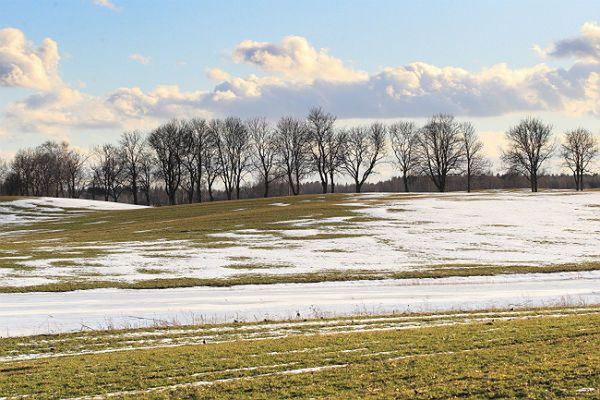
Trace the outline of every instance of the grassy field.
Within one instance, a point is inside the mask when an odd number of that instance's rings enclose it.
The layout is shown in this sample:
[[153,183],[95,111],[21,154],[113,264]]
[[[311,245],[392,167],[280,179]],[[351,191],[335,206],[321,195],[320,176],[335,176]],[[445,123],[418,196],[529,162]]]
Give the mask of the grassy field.
[[275,398],[597,398],[600,392],[600,310],[597,306],[538,310],[497,311],[427,315],[395,315],[313,320],[296,320],[247,324],[207,325],[89,332],[20,338],[0,339],[0,395],[9,399],[96,398],[138,399]]
[[[427,200],[427,195],[399,194],[376,197],[335,194],[245,200],[120,211],[56,210],[51,207],[39,207],[35,210],[11,208],[0,213],[18,211],[21,216],[30,217],[34,222],[16,225],[5,224],[0,227],[0,278],[4,277],[8,283],[0,284],[0,292],[61,291],[96,288],[164,288],[198,286],[226,286],[257,283],[293,283],[366,279],[407,278],[423,278],[539,272],[584,271],[597,270],[600,265],[600,254],[593,261],[577,262],[543,263],[534,261],[527,263],[462,263],[450,259],[428,260],[396,268],[393,262],[383,267],[357,267],[350,262],[357,259],[351,250],[354,243],[370,239],[387,251],[404,251],[383,236],[374,238],[372,230],[378,223],[397,224],[401,223],[359,213],[360,206],[385,207],[392,214],[403,215],[402,202]],[[310,246],[316,249],[296,258],[304,260],[313,257],[328,257],[336,263],[336,268],[323,267],[316,262],[309,268],[297,268],[285,261],[299,249]],[[532,237],[531,246],[553,245],[551,239]],[[470,233],[458,230],[446,232],[448,236]],[[477,251],[479,245],[475,242],[466,251]],[[498,230],[515,228],[507,225],[492,227]],[[16,198],[0,198],[0,205],[9,201]],[[472,200],[466,197],[458,198],[448,195],[449,199]],[[425,220],[416,222],[426,226],[432,222]],[[412,222],[402,229],[410,229]]]

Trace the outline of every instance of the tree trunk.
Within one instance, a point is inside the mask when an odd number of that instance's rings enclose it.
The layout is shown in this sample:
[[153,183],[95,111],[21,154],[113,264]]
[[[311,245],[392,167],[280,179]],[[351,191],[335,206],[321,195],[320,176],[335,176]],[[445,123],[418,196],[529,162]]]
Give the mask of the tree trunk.
[[439,192],[445,192],[445,177],[439,176],[439,183],[438,188]]
[[471,180],[472,178],[470,172],[467,175],[467,192],[470,193],[471,191]]
[[532,176],[532,192],[538,192],[538,188],[537,175],[535,172]]
[[269,193],[269,184],[268,180],[265,180],[264,185],[264,190],[263,197],[266,198],[268,197]]
[[330,183],[331,193],[335,193],[335,187],[334,178],[334,174],[332,171],[330,174]]
[[409,190],[408,177],[406,171],[403,171],[403,182],[405,190],[407,193],[411,190]]
[[136,179],[133,179],[132,185],[132,189],[133,201],[136,206],[138,203],[138,190],[137,186]]

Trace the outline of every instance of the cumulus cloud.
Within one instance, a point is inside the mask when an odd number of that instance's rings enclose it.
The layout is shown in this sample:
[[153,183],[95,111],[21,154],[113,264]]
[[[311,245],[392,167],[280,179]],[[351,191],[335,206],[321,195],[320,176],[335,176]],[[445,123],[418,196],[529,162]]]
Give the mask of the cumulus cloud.
[[150,63],[151,62],[151,58],[138,53],[133,53],[128,56],[128,59],[133,61],[138,62],[144,65],[146,65]]
[[82,93],[69,87],[63,86],[52,91],[33,94],[8,106],[4,111],[5,117],[12,127],[18,127],[21,131],[35,132],[62,139],[67,139],[71,130],[102,128],[117,128],[122,124],[117,115],[104,105],[100,99]]
[[117,11],[118,9],[118,7],[113,4],[110,0],[93,0],[93,4],[110,10]]
[[5,117],[12,125],[29,132],[38,132],[65,140],[70,132],[80,129],[134,129],[149,128],[164,120],[172,118],[182,118],[191,116],[208,117],[212,114],[203,108],[201,102],[205,92],[183,92],[175,85],[163,85],[146,94],[139,88],[118,88],[106,96],[91,96],[66,87],[60,90],[32,95],[7,107]]
[[0,29],[0,86],[21,87],[39,89],[48,89],[59,81],[57,73],[58,64],[60,59],[57,43],[49,38],[43,40],[41,46],[36,46],[27,40],[25,36],[20,30],[13,28]]
[[146,118],[155,119],[166,119],[175,117],[206,116],[210,113],[203,109],[201,102],[205,95],[205,92],[198,91],[192,92],[182,92],[178,86],[174,85],[160,85],[151,92],[145,93],[139,88],[122,88],[118,89],[112,93],[105,99],[104,104],[114,112],[123,118],[131,120]]
[[218,76],[225,79],[212,90],[215,96],[207,106],[220,113],[235,113],[243,115],[266,114],[273,117],[290,113],[302,115],[310,105],[318,104],[337,114],[341,118],[373,118],[422,117],[438,112],[445,112],[463,116],[492,116],[518,111],[563,111],[575,113],[589,112],[600,115],[600,105],[595,99],[597,83],[593,78],[593,73],[600,73],[598,66],[587,64],[576,64],[568,69],[554,69],[544,64],[522,69],[511,69],[507,64],[500,64],[474,72],[454,67],[439,67],[426,63],[418,62],[403,66],[386,68],[369,76],[366,80],[347,82],[316,81],[309,85],[283,82],[275,77],[258,78],[254,76],[243,78],[233,76],[220,72]]
[[547,48],[542,48],[539,46],[534,46],[534,50],[540,55],[544,57],[561,58],[571,58],[588,61],[600,62],[600,26],[595,22],[585,22],[581,28],[581,34],[576,37],[559,40],[551,46]]
[[311,83],[317,80],[337,82],[348,82],[364,80],[369,76],[366,72],[356,71],[344,65],[343,61],[329,55],[326,49],[315,49],[305,38],[298,36],[287,36],[278,44],[248,40],[243,41],[236,46],[233,55],[234,62],[252,64],[265,71],[278,74],[287,80],[306,83]]

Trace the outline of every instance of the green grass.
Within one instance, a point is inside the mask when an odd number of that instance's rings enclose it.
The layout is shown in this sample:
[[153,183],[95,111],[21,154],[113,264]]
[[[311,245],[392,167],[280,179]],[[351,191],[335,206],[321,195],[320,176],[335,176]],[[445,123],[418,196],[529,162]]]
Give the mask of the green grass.
[[[561,398],[597,398],[600,388],[600,309],[591,307],[547,310],[497,311],[431,315],[396,315],[241,324],[187,326],[89,332],[21,338],[0,339],[0,397],[46,399],[113,394],[111,398],[145,399],[314,398]],[[33,359],[17,361],[13,357],[37,357]]]

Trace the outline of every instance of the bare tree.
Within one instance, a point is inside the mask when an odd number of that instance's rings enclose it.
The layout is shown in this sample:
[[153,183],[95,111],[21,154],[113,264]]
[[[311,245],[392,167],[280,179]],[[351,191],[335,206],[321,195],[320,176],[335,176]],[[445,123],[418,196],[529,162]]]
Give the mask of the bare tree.
[[202,166],[206,179],[207,189],[210,201],[214,201],[213,185],[217,178],[221,173],[219,165],[218,147],[217,146],[219,133],[218,122],[217,120],[213,120],[209,123],[206,135],[206,139],[202,151],[201,162],[202,160]]
[[72,149],[67,152],[63,161],[66,178],[68,196],[71,198],[79,198],[84,189],[84,183],[86,176],[85,169],[85,165],[87,158],[77,151]]
[[134,204],[138,205],[138,187],[140,171],[140,165],[143,154],[144,156],[145,139],[141,132],[137,131],[133,131],[129,132],[125,132],[121,135],[120,142],[120,146],[122,151],[124,163],[124,171],[125,177],[133,197]]
[[471,192],[472,177],[475,175],[479,175],[483,174],[485,169],[489,166],[489,163],[482,153],[483,151],[483,144],[477,134],[473,125],[467,122],[462,124],[462,137],[465,160],[465,172],[467,179],[467,192]]
[[250,144],[248,132],[241,119],[234,117],[229,117],[224,120],[215,122],[216,144],[220,174],[228,201],[232,199],[234,189],[236,194],[236,198],[240,199],[240,192],[241,182],[250,164],[250,157],[249,148]]
[[60,157],[61,149],[58,143],[52,141],[48,141],[35,148],[35,168],[36,174],[34,175],[36,179],[36,195],[50,195],[56,197],[58,197],[61,192],[60,188],[62,171],[60,165]]
[[148,139],[150,145],[155,151],[160,167],[158,172],[160,177],[164,180],[165,186],[165,191],[169,199],[169,203],[172,205],[176,204],[176,195],[181,183],[183,170],[182,161],[183,155],[186,150],[184,143],[182,132],[182,125],[178,120],[173,120],[160,126],[151,133]]
[[403,183],[406,192],[410,192],[409,185],[409,178],[414,172],[419,163],[417,151],[418,135],[418,128],[414,122],[405,122],[403,121],[389,125],[389,132],[391,144],[398,166],[402,174]]
[[432,117],[428,122],[419,132],[418,145],[423,172],[429,176],[436,187],[441,192],[445,192],[447,177],[450,173],[458,172],[464,159],[464,148],[462,138],[462,126],[450,115],[439,114]]
[[367,127],[354,127],[349,130],[345,149],[344,168],[354,181],[355,185],[355,192],[360,193],[363,185],[373,171],[377,163],[385,156],[386,134],[386,129],[384,125],[380,123],[374,123]]
[[196,198],[197,202],[202,202],[202,187],[204,167],[205,163],[203,158],[206,153],[206,148],[209,144],[210,137],[209,136],[209,130],[208,125],[204,119],[195,118],[190,121],[191,130],[193,130],[194,140],[194,148],[196,155]]
[[298,195],[300,192],[300,184],[302,180],[310,171],[309,136],[304,122],[291,117],[283,117],[277,122],[276,134],[277,150],[279,158],[288,180],[289,185],[293,195]]
[[111,197],[116,203],[124,189],[123,180],[123,175],[124,167],[122,154],[118,148],[111,144],[107,144],[98,147],[94,150],[96,161],[92,168],[94,173],[94,177],[97,181],[104,194],[104,200],[108,202]]
[[330,190],[332,194],[335,192],[335,181],[334,183],[335,176],[343,167],[345,159],[345,153],[347,138],[347,133],[343,130],[339,130],[330,135],[329,136],[326,145],[328,158],[327,161],[327,171],[329,175]]
[[552,156],[555,146],[552,140],[552,127],[535,118],[526,118],[521,121],[515,126],[509,129],[506,133],[506,139],[508,143],[508,149],[502,153],[502,160],[506,165],[509,172],[521,174],[529,180],[532,193],[538,191],[538,177],[544,162]]
[[35,163],[34,151],[31,149],[20,149],[16,154],[11,164],[11,170],[14,171],[15,177],[19,190],[19,195],[28,195],[33,194]]
[[[56,185],[56,189],[55,193],[56,197],[68,195],[67,196],[71,197],[71,192],[69,192],[69,177],[67,169],[67,163],[68,159],[72,156],[72,150],[67,142],[65,140],[53,148],[54,153],[55,151],[56,163],[55,179]],[[65,186],[67,190],[65,191]]]
[[330,162],[330,154],[333,150],[330,146],[335,144],[333,139],[335,134],[334,129],[334,125],[336,118],[331,114],[327,113],[320,107],[310,109],[306,124],[310,143],[310,147],[313,163],[313,167],[318,174],[321,182],[323,193],[327,193],[328,187],[328,181],[331,169]]
[[154,155],[150,150],[146,144],[142,150],[139,165],[139,188],[140,192],[144,194],[145,199],[145,203],[147,206],[151,206],[150,192],[153,182],[153,178],[157,173],[156,167],[157,161]]
[[577,191],[584,191],[583,178],[585,174],[590,172],[590,165],[597,156],[599,152],[598,142],[591,132],[583,128],[579,128],[565,133],[564,142],[561,147],[561,154],[563,158],[564,165],[572,172],[575,182]]
[[[199,169],[198,157],[200,156],[198,149],[198,137],[194,125],[189,121],[181,121],[181,135],[183,143],[182,160],[183,169],[182,180],[182,186],[187,194],[188,203],[193,203],[197,185],[198,179],[201,169]],[[201,190],[199,186],[197,190]]]
[[258,172],[259,179],[263,183],[264,187],[263,196],[268,198],[270,184],[279,177],[277,169],[277,148],[276,137],[274,131],[269,125],[268,121],[264,118],[254,118],[247,121],[246,124],[251,140],[253,159],[253,164],[254,170]]

